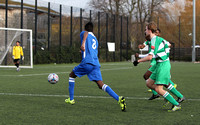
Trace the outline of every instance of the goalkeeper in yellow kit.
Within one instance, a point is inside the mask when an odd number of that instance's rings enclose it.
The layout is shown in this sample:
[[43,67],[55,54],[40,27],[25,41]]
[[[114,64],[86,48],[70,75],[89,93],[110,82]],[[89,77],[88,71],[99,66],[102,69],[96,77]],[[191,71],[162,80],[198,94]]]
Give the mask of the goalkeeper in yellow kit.
[[23,61],[24,59],[23,50],[21,46],[20,45],[20,41],[16,41],[16,46],[13,47],[13,55],[14,63],[17,68],[16,70],[19,71],[20,70],[19,67],[20,59],[22,58]]

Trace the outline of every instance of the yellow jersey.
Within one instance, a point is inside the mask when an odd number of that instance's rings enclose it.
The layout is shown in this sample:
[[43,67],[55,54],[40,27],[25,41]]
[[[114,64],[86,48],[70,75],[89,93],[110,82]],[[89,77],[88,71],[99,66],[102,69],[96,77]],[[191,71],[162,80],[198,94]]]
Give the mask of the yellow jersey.
[[21,46],[14,46],[13,49],[13,53],[14,59],[20,59],[21,57],[22,55],[23,57],[23,50]]

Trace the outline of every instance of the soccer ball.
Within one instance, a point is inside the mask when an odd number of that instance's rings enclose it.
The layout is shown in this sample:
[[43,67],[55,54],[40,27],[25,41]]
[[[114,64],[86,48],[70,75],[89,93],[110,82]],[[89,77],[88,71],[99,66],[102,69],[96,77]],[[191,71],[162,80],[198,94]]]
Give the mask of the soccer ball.
[[59,80],[59,79],[58,75],[54,73],[50,73],[48,77],[48,82],[52,84],[56,84]]

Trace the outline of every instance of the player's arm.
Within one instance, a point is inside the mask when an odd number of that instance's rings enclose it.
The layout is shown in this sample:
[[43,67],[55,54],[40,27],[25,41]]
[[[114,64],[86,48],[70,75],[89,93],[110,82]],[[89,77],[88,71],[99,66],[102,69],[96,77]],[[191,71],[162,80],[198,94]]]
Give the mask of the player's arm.
[[133,62],[134,66],[137,66],[138,64],[138,63],[147,61],[152,60],[153,57],[157,51],[155,49],[155,41],[156,43],[155,39],[152,39],[151,44],[151,50],[147,56],[141,59],[137,60]]
[[138,47],[140,49],[142,49],[146,46],[143,44],[139,44]]
[[151,60],[152,60],[153,56],[153,55],[149,53],[148,55],[143,58],[142,58],[138,60],[136,60],[133,62],[134,66],[136,66],[141,62],[145,62]]
[[146,40],[143,44],[139,44],[138,47],[139,49],[143,49],[147,44],[146,45]]
[[20,53],[22,57],[23,55],[23,50],[21,46],[20,48]]
[[15,59],[15,45],[13,48],[13,54],[12,58]]
[[22,57],[22,60],[24,60],[24,56],[22,47],[20,47],[20,53]]
[[143,58],[149,55],[147,54],[139,54],[138,56],[139,58]]
[[167,44],[170,49],[171,47],[171,46],[170,42],[167,41]]
[[83,39],[82,44],[80,49],[83,51],[85,51],[85,44],[88,34],[87,30],[86,32],[85,30],[83,37]]
[[153,55],[152,54],[148,54],[147,56],[138,60],[138,63],[143,62],[150,61],[153,57]]

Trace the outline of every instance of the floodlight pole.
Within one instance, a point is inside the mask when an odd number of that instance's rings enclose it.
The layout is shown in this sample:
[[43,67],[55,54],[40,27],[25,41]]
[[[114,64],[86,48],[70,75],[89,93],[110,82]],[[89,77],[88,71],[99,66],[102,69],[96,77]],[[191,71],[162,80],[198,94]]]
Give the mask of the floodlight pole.
[[196,6],[195,8],[196,4],[195,6],[196,0],[193,0],[193,43],[192,56],[192,62],[195,62],[196,58],[195,60],[195,44],[196,34],[196,30],[195,32],[196,28],[195,30],[196,26],[196,18],[195,20],[196,13],[195,15]]

